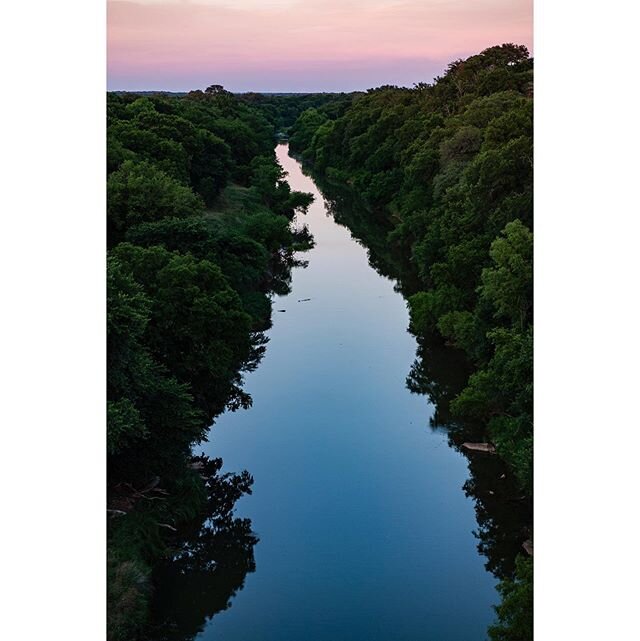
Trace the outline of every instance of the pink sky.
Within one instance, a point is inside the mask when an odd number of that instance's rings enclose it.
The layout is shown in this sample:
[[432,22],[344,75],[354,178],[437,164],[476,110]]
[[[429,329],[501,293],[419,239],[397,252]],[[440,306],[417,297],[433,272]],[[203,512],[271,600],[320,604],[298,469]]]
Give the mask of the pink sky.
[[532,47],[532,0],[153,0],[108,0],[108,89],[113,90],[186,90],[221,84],[231,91],[337,91],[361,90],[384,84],[410,85],[420,81],[431,81],[451,60],[469,55],[495,44],[514,42]]

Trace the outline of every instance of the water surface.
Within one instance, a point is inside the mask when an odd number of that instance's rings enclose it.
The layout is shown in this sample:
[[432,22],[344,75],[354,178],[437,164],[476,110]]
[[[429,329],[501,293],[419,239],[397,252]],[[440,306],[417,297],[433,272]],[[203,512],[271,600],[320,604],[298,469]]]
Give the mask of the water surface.
[[305,219],[316,240],[315,248],[301,256],[309,266],[294,269],[291,294],[274,299],[273,323],[265,356],[257,370],[246,377],[245,389],[253,397],[253,408],[219,416],[204,452],[224,459],[226,470],[249,470],[255,479],[252,495],[238,502],[237,513],[251,519],[260,540],[255,549],[256,571],[246,576],[244,587],[233,599],[230,607],[209,620],[197,638],[201,641],[482,641],[494,616],[491,606],[498,601],[493,577],[485,569],[472,532],[476,527],[473,502],[460,489],[468,476],[467,459],[448,446],[446,434],[428,427],[433,407],[424,396],[411,395],[404,382],[416,352],[415,339],[409,334],[407,306],[392,281],[378,274],[369,264],[366,250],[330,217],[316,185],[288,155],[287,145],[278,145],[277,154],[293,189],[312,192],[316,198]]

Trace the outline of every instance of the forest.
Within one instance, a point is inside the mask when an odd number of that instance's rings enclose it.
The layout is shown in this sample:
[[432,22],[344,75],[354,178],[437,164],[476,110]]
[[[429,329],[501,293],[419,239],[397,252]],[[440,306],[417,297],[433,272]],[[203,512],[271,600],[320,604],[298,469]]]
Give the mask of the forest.
[[[344,221],[386,266],[391,275],[411,284],[402,289],[410,305],[411,329],[421,346],[407,383],[418,391],[428,392],[451,429],[453,439],[469,432],[495,445],[499,457],[507,464],[525,503],[531,505],[533,486],[533,233],[533,62],[524,46],[504,44],[450,64],[442,77],[408,88],[385,86],[352,96],[351,104],[341,103],[339,113],[322,105],[305,110],[289,130],[290,147],[322,182],[327,191],[355,192],[360,206],[357,219],[346,217]],[[497,609],[498,621],[489,631],[493,641],[532,639],[532,558],[522,551],[513,570],[500,575],[502,603]],[[453,394],[434,385],[428,371],[437,341],[463,352],[470,366],[464,385]]]
[[292,227],[293,216],[310,205],[311,195],[291,191],[275,158],[273,125],[262,112],[216,85],[181,97],[108,94],[107,195],[108,384],[107,433],[108,469],[108,637],[117,640],[169,634],[174,609],[163,611],[163,625],[155,631],[149,627],[153,573],[169,572],[198,584],[208,579],[216,595],[206,607],[223,609],[253,566],[253,547],[257,540],[249,521],[232,515],[236,499],[252,490],[250,473],[222,473],[222,460],[193,455],[193,448],[206,439],[209,427],[219,413],[249,406],[252,398],[242,389],[243,374],[256,367],[264,351],[271,312],[270,293],[287,291],[294,251],[308,247],[312,241],[304,227]]
[[[291,190],[274,156],[275,139],[284,137],[335,206],[335,217],[368,247],[375,268],[395,279],[410,308],[410,329],[418,341],[418,354],[406,381],[410,390],[428,394],[436,409],[434,422],[447,427],[454,448],[466,440],[486,441],[497,448],[496,469],[507,476],[509,490],[497,497],[482,484],[487,468],[470,456],[471,476],[464,491],[476,500],[480,544],[491,570],[500,580],[496,623],[488,630],[492,641],[525,641],[532,638],[532,558],[521,547],[522,538],[532,538],[533,436],[532,380],[533,62],[524,46],[505,44],[450,64],[441,78],[409,88],[389,86],[347,94],[231,94],[218,85],[184,95],[108,93],[107,200],[108,258],[108,619],[110,640],[174,638],[183,599],[205,604],[196,620],[179,623],[195,635],[202,620],[225,608],[254,566],[253,549],[258,540],[249,520],[234,517],[234,502],[252,490],[251,473],[223,473],[221,459],[193,455],[218,414],[251,406],[251,397],[243,390],[243,375],[255,369],[266,349],[273,293],[287,293],[296,251],[311,247],[314,239],[293,218],[311,204],[311,195]],[[151,598],[155,577],[171,576],[175,591],[159,603]],[[434,370],[445,360],[457,372],[453,382]],[[497,515],[506,512],[508,526]]]

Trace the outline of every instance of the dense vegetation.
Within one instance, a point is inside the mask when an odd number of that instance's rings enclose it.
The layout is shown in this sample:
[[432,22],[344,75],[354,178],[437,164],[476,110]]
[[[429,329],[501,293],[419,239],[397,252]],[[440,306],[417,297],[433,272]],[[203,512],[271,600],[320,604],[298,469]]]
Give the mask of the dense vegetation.
[[[303,112],[290,131],[290,146],[324,181],[335,186],[348,185],[362,201],[368,221],[355,220],[365,243],[385,248],[381,253],[409,258],[412,284],[408,291],[412,330],[419,339],[419,357],[408,383],[423,392],[427,381],[439,415],[451,416],[451,425],[472,426],[472,432],[493,442],[520,489],[521,500],[530,503],[533,479],[532,450],[532,343],[533,339],[532,266],[533,189],[532,114],[533,63],[525,47],[510,44],[490,48],[477,55],[450,64],[444,76],[429,85],[423,83],[413,88],[382,87],[357,95],[336,114],[324,106]],[[508,570],[500,573],[503,602],[497,609],[498,621],[489,631],[492,639],[522,641],[532,638],[531,612],[532,584],[531,560],[524,557]],[[471,364],[464,387],[451,396],[446,385],[438,387],[426,373],[437,337],[465,353]],[[386,230],[382,240],[370,230]]]
[[286,135],[302,113],[310,110],[321,109],[331,117],[338,117],[350,103],[355,94],[341,94],[328,93],[306,94],[263,94],[250,92],[238,95],[239,99],[258,108],[274,127],[279,135]]
[[152,570],[192,578],[200,588],[217,597],[208,601],[203,618],[224,607],[253,566],[254,535],[249,521],[233,517],[234,502],[252,488],[249,473],[222,474],[222,460],[192,455],[193,446],[203,441],[216,414],[250,405],[251,399],[242,388],[242,375],[257,365],[267,340],[262,333],[270,324],[270,291],[286,292],[293,251],[310,244],[305,229],[292,229],[293,214],[309,205],[312,196],[291,191],[274,156],[274,127],[259,110],[217,86],[181,97],[108,94],[108,261],[108,509],[108,634],[110,639],[163,638],[173,630],[170,608],[162,610],[165,624],[150,632],[148,625]]

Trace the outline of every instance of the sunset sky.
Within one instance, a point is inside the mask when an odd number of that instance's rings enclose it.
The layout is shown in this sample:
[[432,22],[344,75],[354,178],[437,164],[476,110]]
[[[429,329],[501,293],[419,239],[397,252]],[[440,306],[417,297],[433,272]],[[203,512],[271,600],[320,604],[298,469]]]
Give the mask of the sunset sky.
[[365,89],[383,84],[410,85],[420,81],[429,81],[442,72],[449,61],[475,53],[491,45],[512,42],[532,47],[532,0],[132,0],[108,0],[108,89],[113,90],[159,90],[180,91],[221,84],[231,91],[345,91]]

